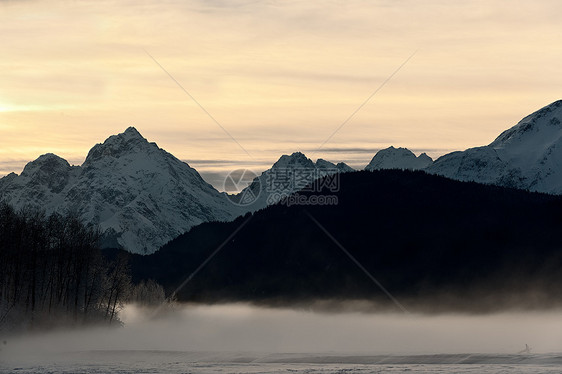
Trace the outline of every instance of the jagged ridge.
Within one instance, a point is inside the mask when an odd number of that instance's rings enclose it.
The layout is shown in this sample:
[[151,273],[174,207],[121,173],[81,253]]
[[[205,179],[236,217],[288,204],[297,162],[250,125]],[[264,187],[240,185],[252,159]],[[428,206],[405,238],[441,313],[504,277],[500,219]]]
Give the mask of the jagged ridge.
[[225,196],[203,180],[196,170],[160,148],[154,143],[149,143],[135,128],[130,127],[123,133],[109,137],[104,143],[95,145],[90,151],[82,166],[70,166],[67,161],[53,154],[47,154],[28,164],[19,176],[12,174],[0,180],[0,196],[18,209],[26,205],[39,207],[48,213],[71,211],[76,212],[87,224],[99,226],[104,234],[104,246],[120,246],[132,252],[145,254],[153,252],[168,241],[202,222],[218,220],[229,220],[240,214],[239,208],[229,202]]
[[270,168],[254,179],[251,184],[239,193],[240,198],[247,195],[255,197],[245,208],[249,211],[256,211],[272,204],[279,202],[282,198],[302,189],[317,179],[330,174],[350,172],[355,170],[342,162],[336,164],[319,158],[315,163],[300,152],[295,152],[290,155],[282,155],[276,163]]
[[562,194],[562,100],[558,100],[524,118],[516,125],[500,134],[493,142],[486,146],[472,148],[462,152],[454,152],[441,157],[433,165],[426,169],[428,172],[464,181],[474,181],[549,193]]

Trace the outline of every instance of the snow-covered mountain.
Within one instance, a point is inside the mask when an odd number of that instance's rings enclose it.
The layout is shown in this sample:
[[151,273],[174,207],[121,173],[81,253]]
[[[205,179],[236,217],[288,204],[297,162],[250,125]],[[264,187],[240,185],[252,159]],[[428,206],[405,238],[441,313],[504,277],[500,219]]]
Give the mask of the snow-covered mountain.
[[106,246],[119,245],[131,252],[147,254],[155,251],[162,245],[194,226],[206,221],[231,220],[243,211],[229,201],[224,193],[220,193],[202,179],[196,170],[147,140],[135,128],[130,127],[123,133],[110,137],[102,144],[98,144],[92,148],[82,166],[70,166],[68,162],[53,154],[47,154],[28,164],[19,176],[13,173],[0,180],[0,198],[18,208],[29,205],[45,209],[47,213],[72,211],[77,213],[86,223],[99,225],[104,234]]
[[[343,163],[336,164],[320,159],[314,162],[299,152],[283,156],[269,169],[264,172],[239,194],[234,196],[221,193],[203,180],[196,170],[142,137],[132,126],[121,134],[113,136],[92,148],[82,166],[72,166],[65,160],[53,154],[46,154],[27,164],[20,175],[12,173],[0,179],[0,198],[18,208],[28,205],[44,209],[47,213],[71,211],[77,213],[87,224],[98,225],[102,229],[106,246],[120,246],[135,253],[152,253],[163,244],[202,222],[218,220],[223,221],[230,220],[246,212],[261,209],[306,186],[319,177],[354,170]],[[433,162],[425,153],[417,157],[407,149],[391,147],[377,152],[365,170],[396,168],[403,169],[422,169],[428,172],[460,180],[494,184],[562,195],[562,100],[553,103],[526,117],[513,127],[503,133],[489,145],[448,154]]]
[[250,185],[242,190],[237,196],[240,201],[247,200],[245,207],[248,211],[256,211],[281,200],[282,198],[302,189],[318,178],[328,175],[332,175],[337,173],[350,172],[355,170],[342,162],[335,164],[319,158],[315,163],[300,152],[296,152],[290,155],[283,155],[279,159],[273,166],[254,179]]
[[436,160],[426,171],[459,180],[493,184],[556,194],[562,194],[562,99],[539,110],[524,118],[516,125],[500,134],[491,144],[445,155]]
[[391,147],[378,151],[367,166],[366,165],[365,170],[369,171],[385,169],[404,169],[415,170],[424,169],[430,166],[434,162],[425,152],[416,157],[415,154],[406,148],[394,148],[392,145]]

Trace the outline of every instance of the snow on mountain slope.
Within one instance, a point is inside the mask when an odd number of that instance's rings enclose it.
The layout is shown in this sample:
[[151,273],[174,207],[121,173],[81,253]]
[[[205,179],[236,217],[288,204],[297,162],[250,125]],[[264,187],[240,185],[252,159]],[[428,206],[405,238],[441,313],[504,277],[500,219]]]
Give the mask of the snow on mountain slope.
[[0,197],[19,209],[27,204],[45,209],[48,213],[70,211],[78,213],[86,223],[98,225],[105,234],[105,245],[119,245],[131,252],[147,254],[155,251],[162,245],[194,226],[206,221],[229,220],[242,213],[241,209],[232,204],[224,194],[220,193],[202,179],[196,170],[142,137],[135,128],[130,127],[124,133],[110,137],[102,144],[98,144],[92,148],[82,166],[71,166],[63,159],[52,154],[47,154],[28,164],[20,175],[11,174],[0,180]]
[[338,173],[355,171],[350,167],[342,162],[335,164],[319,158],[316,163],[300,152],[296,152],[290,155],[283,155],[275,162],[271,168],[263,172],[260,176],[255,178],[251,184],[240,192],[237,196],[240,200],[247,196],[252,196],[251,203],[246,205],[244,208],[250,211],[255,211],[276,203],[284,197],[302,189],[315,180],[324,176]]
[[315,162],[315,167],[320,170],[326,170],[331,173],[335,170],[339,172],[351,172],[355,171],[355,170],[346,164],[342,162],[340,162],[337,164],[327,161],[323,159],[318,159],[316,163]]
[[52,211],[64,201],[63,192],[76,178],[79,173],[79,168],[70,166],[67,161],[53,154],[46,154],[41,156],[37,159],[27,164],[19,177],[14,172],[1,179],[0,190],[0,198],[14,206],[20,208],[26,205],[35,206],[39,206],[48,211]]
[[370,171],[384,169],[406,169],[413,170],[424,169],[431,165],[433,161],[427,154],[423,153],[416,157],[414,153],[405,148],[394,148],[392,145],[391,147],[378,151],[371,161],[365,168],[365,170]]
[[562,194],[562,99],[539,110],[524,118],[516,125],[500,134],[491,144],[445,155],[435,161],[426,171],[460,180],[493,184],[555,194]]

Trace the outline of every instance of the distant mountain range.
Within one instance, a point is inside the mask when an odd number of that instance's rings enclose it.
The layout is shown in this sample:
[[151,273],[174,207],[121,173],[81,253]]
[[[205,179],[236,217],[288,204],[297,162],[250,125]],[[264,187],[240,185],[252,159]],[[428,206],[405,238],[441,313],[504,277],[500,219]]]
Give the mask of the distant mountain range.
[[379,151],[365,169],[367,170],[392,169],[424,170],[429,173],[436,174],[463,181],[472,181],[553,194],[562,194],[562,100],[559,100],[522,119],[518,124],[500,134],[493,142],[488,145],[450,153],[439,158],[434,162],[425,154],[416,157],[412,152],[404,148],[390,148]]
[[[248,211],[260,209],[266,206],[270,194],[276,193],[269,201],[274,202],[286,195],[307,185],[320,176],[340,171],[352,171],[350,167],[342,163],[336,165],[324,160],[313,162],[298,152],[288,156],[283,156],[268,170],[263,173],[249,188],[256,188],[261,180],[264,185],[258,188],[254,199],[241,202],[241,196],[248,193],[247,189],[235,197],[218,191],[203,180],[197,171],[153,143],[148,142],[135,128],[130,127],[123,133],[109,137],[105,142],[94,146],[81,166],[70,166],[67,161],[53,154],[46,154],[27,164],[20,176],[12,173],[0,179],[0,198],[16,208],[32,207],[42,209],[47,213],[75,212],[89,225],[99,225],[103,235],[103,247],[123,248],[132,253],[151,254],[164,244],[202,222],[215,221],[229,221]],[[267,190],[268,176],[280,177],[290,177],[287,184],[279,184],[277,178],[275,191]],[[295,170],[299,170],[299,180],[295,179]]]
[[[0,179],[0,198],[18,208],[32,206],[44,209],[47,213],[73,211],[88,224],[99,225],[104,234],[104,247],[121,247],[133,253],[150,254],[169,241],[203,222],[232,220],[241,215],[264,208],[305,187],[318,178],[354,171],[344,163],[335,164],[321,159],[314,162],[299,152],[283,156],[270,168],[257,177],[237,195],[221,193],[204,181],[196,170],[142,137],[132,126],[123,133],[109,137],[104,143],[93,146],[82,166],[70,166],[68,162],[52,153],[44,155],[26,165],[20,176],[12,173]],[[562,101],[557,101],[524,118],[516,125],[503,133],[490,145],[447,154],[434,161],[425,154],[417,156],[407,149],[391,147],[378,152],[365,169],[370,171],[386,169],[422,170],[462,181],[472,181],[562,195]]]

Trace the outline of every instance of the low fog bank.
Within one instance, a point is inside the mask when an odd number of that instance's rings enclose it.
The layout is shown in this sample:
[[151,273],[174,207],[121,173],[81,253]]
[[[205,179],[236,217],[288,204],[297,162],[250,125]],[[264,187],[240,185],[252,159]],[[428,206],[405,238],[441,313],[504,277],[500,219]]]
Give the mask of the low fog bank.
[[[404,295],[392,293],[392,299],[379,290],[380,295],[369,299],[363,298],[304,298],[276,297],[248,300],[249,305],[269,309],[291,309],[324,313],[383,313],[408,312],[421,315],[451,314],[466,315],[506,314],[513,313],[554,313],[562,311],[562,299],[557,296],[561,293],[541,282],[529,283],[524,286],[518,287],[504,279],[504,284],[500,285],[496,282],[481,282],[463,290],[453,288],[430,292],[420,291],[423,295]],[[226,298],[220,298],[196,303],[200,305],[235,304],[241,301]]]
[[261,308],[244,304],[234,304],[207,306],[183,304],[155,315],[153,310],[128,305],[123,312],[124,327],[119,329],[98,328],[7,337],[7,344],[1,346],[0,356],[3,360],[29,360],[33,357],[63,357],[69,352],[112,351],[116,354],[125,351],[220,352],[253,352],[257,354],[305,353],[379,355],[482,353],[516,354],[529,344],[535,353],[562,352],[562,312],[518,312],[477,315],[440,314],[435,316],[403,313],[320,313],[304,310]]

